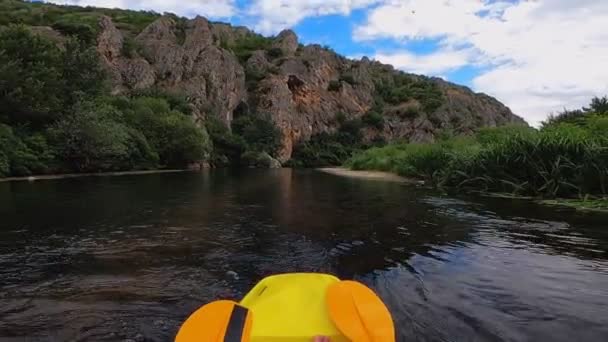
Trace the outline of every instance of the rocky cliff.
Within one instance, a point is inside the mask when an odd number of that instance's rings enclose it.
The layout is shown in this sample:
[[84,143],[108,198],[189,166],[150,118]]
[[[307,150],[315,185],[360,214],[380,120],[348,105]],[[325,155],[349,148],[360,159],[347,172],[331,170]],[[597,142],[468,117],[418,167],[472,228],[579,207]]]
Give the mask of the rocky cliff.
[[189,20],[164,15],[136,35],[119,30],[109,17],[102,17],[97,42],[97,48],[110,74],[114,93],[126,93],[134,90],[155,87],[187,95],[199,123],[213,116],[229,125],[235,116],[246,114],[265,115],[281,129],[283,146],[278,156],[281,161],[289,160],[295,145],[318,133],[335,131],[338,126],[335,115],[341,113],[350,118],[357,118],[371,112],[384,116],[384,126],[365,128],[365,139],[431,141],[440,132],[448,129],[458,133],[468,133],[479,127],[524,122],[494,98],[439,79],[401,73],[391,66],[367,59],[350,60],[318,45],[301,46],[294,31],[287,30],[272,38],[261,37],[245,28],[210,22],[200,17]]

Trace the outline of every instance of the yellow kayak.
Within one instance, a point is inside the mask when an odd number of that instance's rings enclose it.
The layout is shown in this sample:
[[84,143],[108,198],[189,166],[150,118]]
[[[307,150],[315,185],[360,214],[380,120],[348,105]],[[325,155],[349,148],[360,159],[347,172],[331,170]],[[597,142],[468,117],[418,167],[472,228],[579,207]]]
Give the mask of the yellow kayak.
[[327,336],[334,342],[395,342],[394,326],[390,313],[379,297],[370,289],[360,283],[352,281],[343,281],[331,275],[310,273],[295,273],[271,276],[262,280],[238,303],[231,301],[218,301],[207,304],[196,311],[184,322],[177,335],[176,342],[311,342],[315,336]]

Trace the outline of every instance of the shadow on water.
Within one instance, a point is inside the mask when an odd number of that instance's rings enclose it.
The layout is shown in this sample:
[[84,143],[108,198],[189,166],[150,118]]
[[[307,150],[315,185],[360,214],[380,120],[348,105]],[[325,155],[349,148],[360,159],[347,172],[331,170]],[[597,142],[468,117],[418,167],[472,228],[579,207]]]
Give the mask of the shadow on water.
[[608,338],[608,216],[538,206],[525,201],[472,197],[446,197],[432,191],[395,183],[342,178],[313,171],[279,170],[214,170],[199,174],[178,174],[70,179],[29,183],[0,183],[0,339],[170,341],[182,321],[202,303],[219,298],[238,299],[263,276],[285,272],[329,272],[344,278],[358,279],[373,287],[385,299],[397,323],[399,341],[518,341],[539,340],[566,341],[576,338],[599,342]]

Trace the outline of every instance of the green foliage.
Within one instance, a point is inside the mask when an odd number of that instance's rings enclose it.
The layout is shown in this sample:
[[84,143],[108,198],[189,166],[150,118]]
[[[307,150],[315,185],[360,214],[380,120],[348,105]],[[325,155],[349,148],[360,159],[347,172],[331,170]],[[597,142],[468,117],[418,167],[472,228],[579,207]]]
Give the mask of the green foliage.
[[4,152],[0,151],[0,177],[5,177],[9,175],[10,169],[9,159],[8,158]]
[[89,44],[94,43],[98,30],[98,20],[104,15],[111,17],[119,29],[130,32],[132,34],[137,34],[159,17],[158,13],[147,11],[132,11],[128,10],[70,6],[62,6],[38,2],[32,2],[16,0],[2,0],[0,4],[0,25],[21,24],[36,26],[50,26],[67,35],[74,35]]
[[342,86],[341,82],[336,80],[332,80],[331,82],[330,80],[328,87],[328,91],[336,92],[341,90]]
[[497,142],[503,141],[511,137],[518,136],[522,136],[527,139],[538,132],[534,129],[525,125],[508,125],[504,126],[492,128],[481,128],[477,131],[476,138],[479,143],[485,146],[490,145]]
[[416,106],[409,106],[403,110],[399,111],[398,114],[401,118],[413,119],[419,116],[420,114],[420,109]]
[[59,49],[51,40],[32,34],[26,27],[12,26],[0,32],[0,113],[7,117],[12,122],[31,122],[37,125],[44,124],[57,118],[65,109],[69,108],[81,98],[100,94],[104,85],[104,75],[98,61],[96,51],[73,39],[66,42],[65,49]]
[[123,39],[123,44],[121,50],[122,55],[128,58],[133,58],[137,55],[138,47],[136,41],[131,37],[128,36]]
[[158,154],[161,165],[182,167],[189,163],[206,159],[211,150],[211,142],[207,133],[204,129],[196,127],[191,118],[178,111],[164,98],[148,97],[134,97],[124,111],[124,121],[130,126],[141,132],[150,145]]
[[159,88],[154,87],[152,88],[137,90],[132,92],[132,96],[136,98],[141,97],[155,98],[164,100],[171,110],[177,111],[187,115],[192,115],[192,107],[188,101],[188,97],[180,93],[163,90]]
[[257,116],[245,115],[233,120],[232,125],[233,132],[243,138],[249,150],[261,152],[266,152],[272,155],[276,155],[281,146],[281,131],[275,126],[273,122]]
[[564,123],[574,124],[576,125],[583,126],[589,123],[590,118],[596,116],[608,116],[608,97],[605,96],[601,98],[595,96],[591,101],[589,107],[583,107],[582,109],[572,110],[566,110],[556,115],[550,115],[548,119],[542,123],[542,128],[546,128]]
[[72,36],[88,45],[94,45],[97,35],[97,30],[93,27],[97,27],[97,23],[92,24],[94,25],[82,23],[69,21],[65,19],[52,23],[52,28],[67,36]]
[[[361,132],[363,125],[362,121],[358,120],[347,120],[343,113],[336,114],[336,120],[340,125],[338,130],[334,133],[322,133],[312,136],[309,141],[301,143],[295,147],[290,165],[297,167],[317,167],[341,165],[357,151],[372,146],[366,145],[363,141],[363,136]],[[375,146],[386,144],[381,140],[378,140],[371,144]]]
[[123,124],[113,120],[114,114],[111,107],[98,108],[91,103],[84,103],[76,106],[71,114],[67,115],[51,126],[48,133],[51,141],[55,146],[58,158],[72,169],[80,172],[101,170],[105,171],[117,169],[118,165],[122,165],[129,159],[129,135],[127,127]]
[[370,111],[365,114],[362,118],[362,122],[366,125],[370,127],[373,127],[379,130],[383,129],[384,127],[384,117],[378,112],[374,111]]
[[319,167],[340,165],[351,156],[352,151],[352,147],[344,144],[340,143],[336,134],[321,133],[314,136],[308,141],[297,146],[294,151],[290,165],[297,167]]
[[40,133],[28,134],[30,132],[16,132],[9,126],[0,124],[0,175],[7,176],[5,175],[25,176],[37,173],[43,173],[48,170],[53,161],[53,156],[52,152],[47,144],[45,137]]
[[347,120],[348,120],[346,114],[342,112],[340,112],[336,114],[334,118],[334,121],[340,125],[344,124]]
[[270,50],[272,45],[272,39],[260,35],[254,34],[249,34],[245,36],[238,39],[232,44],[224,44],[223,47],[233,52],[239,60],[241,64],[245,64],[245,63],[252,55],[255,51],[260,50]]
[[256,70],[246,69],[245,74],[246,80],[246,84],[248,91],[254,91],[258,86],[259,82],[265,78],[265,76],[263,72]]
[[284,54],[282,49],[278,47],[273,47],[275,48],[270,48],[267,52],[268,57],[271,59],[275,59],[283,57]]
[[355,85],[356,83],[356,82],[352,74],[350,73],[344,73],[346,74],[342,74],[339,79],[340,82],[345,82],[351,85]]
[[20,121],[24,119],[35,120],[43,120],[63,108],[63,94],[58,92],[64,85],[62,78],[62,51],[48,40],[34,35],[26,28],[13,26],[0,32],[0,111],[5,113],[10,120]]
[[423,110],[427,113],[431,113],[438,109],[446,101],[438,85],[433,81],[425,77],[419,76],[414,76],[399,72],[393,74],[388,80],[384,78],[377,78],[375,84],[377,101],[395,105],[414,100],[418,101],[421,105]]
[[608,96],[601,97],[603,98],[595,97],[593,98],[588,108],[583,108],[584,111],[589,113],[594,113],[604,115],[604,114],[608,114]]
[[451,138],[430,144],[402,144],[367,150],[355,155],[346,164],[354,169],[375,169],[394,172],[410,177],[423,178],[439,186],[444,186],[494,192],[507,192],[519,195],[529,195],[549,198],[560,197],[574,197],[587,195],[606,195],[608,191],[608,140],[605,130],[608,126],[608,120],[602,116],[591,115],[581,124],[565,123],[553,124],[539,131],[523,126],[512,126],[481,129],[474,138]]
[[244,166],[259,168],[271,168],[273,165],[273,158],[269,154],[265,152],[251,151],[247,151],[241,155],[241,165]]
[[579,124],[577,125],[583,124],[587,115],[588,114],[581,110],[566,110],[556,115],[550,115],[547,120],[542,123],[543,128],[552,126],[564,123],[575,124]]
[[247,150],[247,144],[242,137],[233,134],[224,123],[214,118],[210,118],[206,120],[206,127],[213,145],[213,149],[210,160],[214,166],[224,166],[238,163],[241,155]]

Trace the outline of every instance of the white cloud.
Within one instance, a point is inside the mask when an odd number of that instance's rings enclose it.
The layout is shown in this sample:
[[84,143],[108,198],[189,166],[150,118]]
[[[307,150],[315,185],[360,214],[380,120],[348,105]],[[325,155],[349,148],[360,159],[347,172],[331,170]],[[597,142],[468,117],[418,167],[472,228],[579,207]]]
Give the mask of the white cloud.
[[[382,60],[395,63],[405,70],[427,70],[432,73],[469,64],[483,64],[491,67],[473,80],[474,88],[498,97],[533,124],[543,120],[550,111],[579,107],[587,103],[592,96],[608,94],[608,1],[586,0],[546,0],[510,2],[498,2],[463,0],[391,0],[371,10],[366,23],[355,31],[355,38],[362,41],[388,37],[398,40],[435,39],[440,40],[440,49],[431,55],[415,56],[408,53],[377,57]],[[430,67],[431,63],[437,63],[437,68]]]
[[354,10],[368,7],[381,1],[382,0],[256,0],[249,6],[248,14],[256,18],[254,28],[258,31],[267,34],[276,33],[283,29],[292,27],[307,17],[320,16],[336,14],[341,15],[348,15]]
[[374,59],[394,66],[408,72],[436,76],[440,76],[447,72],[458,68],[469,63],[471,57],[467,51],[463,50],[458,51],[450,50],[445,50],[426,55],[418,55],[403,51],[394,53],[379,53],[373,56]]
[[172,12],[177,14],[191,17],[198,15],[213,18],[228,18],[236,15],[237,11],[235,0],[47,0],[46,2],[69,5],[90,6],[112,8],[127,8],[137,10],[152,10],[158,12]]

